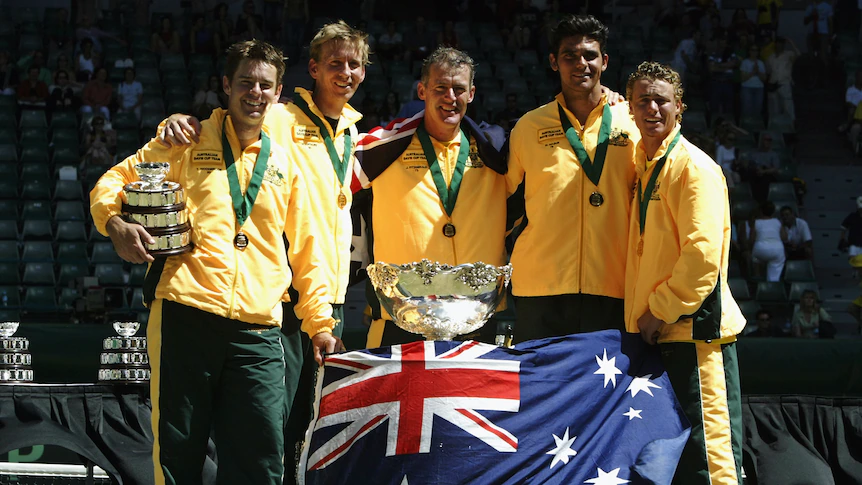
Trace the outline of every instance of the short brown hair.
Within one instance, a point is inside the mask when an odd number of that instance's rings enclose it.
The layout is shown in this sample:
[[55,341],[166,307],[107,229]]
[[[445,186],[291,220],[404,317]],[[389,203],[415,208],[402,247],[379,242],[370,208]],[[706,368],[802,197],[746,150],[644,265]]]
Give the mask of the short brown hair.
[[363,66],[368,65],[369,63],[370,48],[367,40],[368,34],[352,27],[342,20],[327,24],[320,28],[312,40],[309,49],[310,57],[317,62],[321,62],[321,56],[323,52],[323,46],[327,43],[331,41],[343,42],[355,48],[361,57]]
[[652,61],[643,61],[628,78],[626,85],[626,97],[630,103],[635,102],[632,98],[633,94],[633,87],[636,82],[640,80],[656,81],[657,80],[664,81],[670,84],[674,90],[675,101],[680,101],[682,106],[680,112],[677,116],[677,122],[681,122],[683,113],[687,107],[682,101],[684,92],[680,75],[673,69],[667,65]]
[[434,51],[424,60],[421,71],[421,80],[423,84],[427,84],[430,77],[431,66],[436,65],[447,71],[461,68],[466,66],[469,70],[469,86],[473,86],[475,70],[475,62],[467,53],[451,47],[439,47]]
[[243,60],[255,60],[264,62],[273,65],[277,71],[277,85],[281,85],[285,70],[285,66],[284,57],[282,51],[274,46],[262,40],[253,39],[253,40],[238,42],[230,46],[227,50],[227,56],[225,70],[225,75],[232,83],[233,77]]

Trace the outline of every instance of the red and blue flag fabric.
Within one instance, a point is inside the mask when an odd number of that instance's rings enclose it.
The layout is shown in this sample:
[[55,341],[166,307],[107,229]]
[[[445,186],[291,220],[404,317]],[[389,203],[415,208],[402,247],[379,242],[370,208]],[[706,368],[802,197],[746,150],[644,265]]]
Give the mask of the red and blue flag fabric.
[[605,331],[524,342],[511,349],[475,342],[418,342],[330,355],[318,375],[314,413],[301,454],[299,483],[317,485],[372,483],[376,485],[529,484],[669,484],[690,431],[661,363],[657,348],[645,345],[638,334]]

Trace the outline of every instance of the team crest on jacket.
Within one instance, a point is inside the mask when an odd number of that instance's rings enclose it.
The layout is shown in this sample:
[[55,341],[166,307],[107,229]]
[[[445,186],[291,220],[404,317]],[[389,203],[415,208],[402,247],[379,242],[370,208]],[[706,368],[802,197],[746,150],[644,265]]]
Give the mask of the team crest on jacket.
[[661,183],[657,181],[650,197],[650,200],[661,200],[659,194],[660,184]]
[[471,150],[469,154],[469,158],[466,162],[466,167],[476,168],[480,168],[484,166],[484,164],[480,158],[477,151]]
[[271,183],[277,186],[283,185],[284,181],[284,175],[279,171],[277,167],[270,165],[269,164],[263,176],[264,181]]
[[609,144],[615,146],[627,146],[630,142],[630,138],[628,133],[621,130],[617,128],[613,128],[609,136]]

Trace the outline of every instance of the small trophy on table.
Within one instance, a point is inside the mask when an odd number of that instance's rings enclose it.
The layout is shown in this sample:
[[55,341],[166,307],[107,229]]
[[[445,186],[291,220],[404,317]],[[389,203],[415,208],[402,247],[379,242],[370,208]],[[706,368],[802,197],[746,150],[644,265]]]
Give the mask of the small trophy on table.
[[31,366],[32,358],[29,352],[29,340],[24,337],[13,337],[19,326],[19,322],[0,322],[0,383],[8,383],[31,382],[34,380],[34,374]]
[[170,169],[170,164],[166,162],[143,162],[135,165],[136,171],[141,180],[125,185],[124,192],[125,201],[122,206],[123,215],[130,222],[136,222],[142,225],[155,240],[154,244],[147,244],[146,249],[154,257],[166,257],[187,252],[192,249],[191,236],[191,227],[188,221],[183,188],[177,183],[164,181]]
[[105,338],[103,342],[103,351],[100,356],[100,366],[98,374],[98,381],[120,384],[143,384],[148,382],[150,378],[150,371],[147,352],[147,342],[146,337],[134,337],[139,328],[139,322],[114,322],[113,327],[119,336]]

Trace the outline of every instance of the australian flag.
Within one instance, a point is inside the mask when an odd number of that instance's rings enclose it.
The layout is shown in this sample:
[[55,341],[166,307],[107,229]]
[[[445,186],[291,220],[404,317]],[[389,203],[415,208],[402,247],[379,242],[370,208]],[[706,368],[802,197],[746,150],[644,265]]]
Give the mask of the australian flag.
[[328,356],[317,380],[317,398],[301,456],[299,482],[310,484],[341,484],[372,483],[377,485],[526,484],[669,484],[690,429],[661,364],[657,348],[644,345],[639,334],[605,331],[525,342],[511,349],[475,342],[418,342]]

